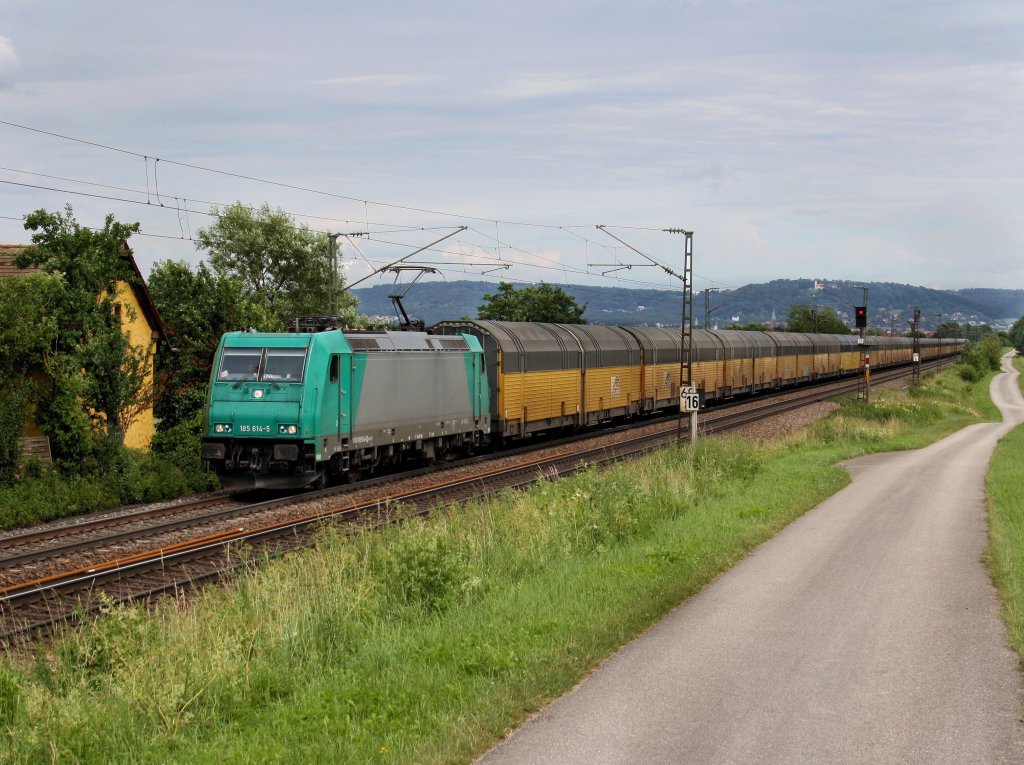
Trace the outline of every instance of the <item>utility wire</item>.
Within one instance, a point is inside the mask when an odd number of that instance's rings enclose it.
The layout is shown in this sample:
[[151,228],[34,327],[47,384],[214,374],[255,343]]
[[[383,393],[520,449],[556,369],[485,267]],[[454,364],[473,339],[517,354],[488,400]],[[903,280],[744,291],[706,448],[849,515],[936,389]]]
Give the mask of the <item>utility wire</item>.
[[[478,230],[474,231],[495,241],[500,261],[502,246],[556,265],[566,275],[571,268],[573,272],[591,276],[601,276],[625,283],[633,283],[663,289],[665,285],[597,274],[559,263],[538,253],[530,252],[503,242],[497,232],[498,225],[515,225],[564,231],[589,243],[593,241],[571,229],[589,229],[590,225],[557,225],[479,217],[377,201],[257,177],[154,156],[127,149],[41,129],[1,119],[0,124],[56,138],[144,159],[147,183],[146,202],[105,195],[59,189],[45,186],[4,181],[0,182],[36,189],[103,199],[131,204],[154,206],[150,200],[149,175],[149,160],[153,160],[153,178],[159,207],[171,209],[170,205],[164,205],[160,195],[157,168],[159,162],[211,173],[327,196],[353,202],[361,202],[364,206],[364,214],[368,224],[368,205],[372,204],[387,208],[494,223],[496,227],[496,235],[492,237]],[[143,191],[41,174],[30,174],[58,179],[142,195]],[[296,216],[351,224],[352,220],[300,214],[288,213]],[[654,232],[664,230],[659,228],[635,226],[614,226],[619,228]],[[187,201],[203,204],[217,204],[212,202],[196,199],[183,198],[187,214]],[[399,228],[396,232],[423,230],[434,230],[422,227]],[[176,210],[181,228],[181,203],[176,199]],[[213,213],[193,210],[200,214],[209,215]],[[14,172],[30,173],[21,170],[9,169]],[[183,230],[180,239],[186,238]],[[668,267],[659,262],[664,269]],[[595,241],[596,245],[605,246]],[[522,265],[540,266],[518,263]]]
[[[177,209],[166,205],[159,205],[155,206],[145,201],[94,193],[64,189],[0,179],[0,183],[9,185],[101,199],[169,210]],[[555,266],[546,266],[518,261],[513,264],[530,267],[564,271],[569,267],[560,263]],[[507,244],[505,246],[530,257],[536,257],[553,264],[558,262],[551,259]],[[620,277],[615,280],[628,283],[632,283],[660,289],[666,288],[665,286],[650,282],[624,279]],[[392,246],[412,247],[406,243],[395,242],[367,237],[367,239]],[[597,274],[572,266],[572,271],[581,275],[597,276]],[[195,210],[196,213],[213,217],[214,213],[199,210]],[[486,238],[494,238],[476,229],[469,229]],[[179,239],[187,239],[184,235],[179,237]],[[188,240],[194,240],[191,236]],[[166,238],[176,238],[167,236]]]
[[[0,170],[49,179],[126,192],[149,197],[152,192],[127,187],[105,184],[97,182],[1,166]],[[349,218],[338,218],[298,212],[284,211],[290,217],[320,220],[351,225],[355,225],[356,221]],[[400,233],[418,231],[431,231],[451,228],[448,226],[424,227],[410,225],[386,230],[378,230],[374,233]],[[190,197],[179,197],[184,202],[190,202],[224,208],[234,203],[219,202]],[[373,222],[366,221],[365,226],[395,226],[395,223]],[[165,204],[157,204],[147,201],[147,206],[170,208]],[[256,210],[253,205],[245,205],[249,210]],[[193,209],[188,212],[202,212]],[[360,221],[358,225],[364,225],[364,221]],[[70,190],[64,193],[75,193]]]
[[[587,225],[564,226],[523,221],[512,221],[474,216],[365,199],[353,196],[242,174],[156,156],[37,128],[1,119],[0,124],[15,128],[144,159],[147,163],[151,159],[158,162],[221,175],[334,198],[361,203],[365,206],[371,204],[392,209],[458,218],[469,220],[500,224],[552,229],[567,228],[587,228]],[[635,230],[660,231],[660,228],[620,226],[616,228],[631,228]]]

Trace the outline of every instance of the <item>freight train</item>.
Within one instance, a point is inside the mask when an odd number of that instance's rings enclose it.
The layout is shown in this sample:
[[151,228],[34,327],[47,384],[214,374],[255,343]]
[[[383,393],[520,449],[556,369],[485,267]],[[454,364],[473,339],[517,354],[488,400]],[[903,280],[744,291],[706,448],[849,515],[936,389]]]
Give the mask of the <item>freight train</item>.
[[[357,332],[309,327],[290,333],[231,332],[223,336],[215,356],[208,395],[202,458],[228,488],[299,488],[322,485],[339,476],[354,479],[403,462],[427,463],[468,453],[480,447],[557,431],[574,431],[679,407],[680,330],[665,328],[461,320],[438,324],[429,333],[401,331]],[[865,353],[856,336],[773,332],[693,330],[690,379],[709,402],[858,373]],[[912,362],[912,342],[909,338],[869,337],[872,369]],[[921,360],[960,353],[963,340],[920,339]]]

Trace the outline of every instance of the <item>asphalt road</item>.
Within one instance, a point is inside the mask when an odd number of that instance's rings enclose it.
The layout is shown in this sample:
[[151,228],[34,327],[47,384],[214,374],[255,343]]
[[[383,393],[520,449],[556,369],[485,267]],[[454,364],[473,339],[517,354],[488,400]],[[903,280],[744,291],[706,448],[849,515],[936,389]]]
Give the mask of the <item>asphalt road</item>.
[[603,664],[572,692],[548,706],[480,760],[485,765],[552,763],[1024,763],[1024,725],[1021,721],[1022,685],[1017,656],[1007,646],[996,593],[980,560],[987,542],[983,480],[994,445],[1013,425],[1024,421],[1024,402],[1013,372],[996,377],[991,390],[1005,422],[971,426],[921,451],[866,456],[848,463],[854,483],[780,533]]

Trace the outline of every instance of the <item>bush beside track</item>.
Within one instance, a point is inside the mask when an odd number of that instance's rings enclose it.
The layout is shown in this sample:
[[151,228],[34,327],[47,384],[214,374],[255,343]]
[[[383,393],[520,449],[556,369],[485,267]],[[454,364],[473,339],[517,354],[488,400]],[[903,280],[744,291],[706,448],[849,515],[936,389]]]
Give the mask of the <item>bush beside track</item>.
[[92,462],[78,466],[74,473],[56,468],[46,469],[37,461],[25,461],[9,485],[0,485],[0,531],[113,508],[129,504],[158,501],[217,488],[219,484],[215,476],[203,472],[197,456],[199,451],[198,417],[196,425],[187,423],[156,434],[150,454],[122,447],[114,458],[102,465]]
[[186,609],[169,602],[152,614],[138,608],[111,608],[106,616],[32,656],[0,662],[0,728],[6,739],[0,762],[79,761],[249,762],[253,761],[466,762],[527,714],[574,685],[591,667],[790,522],[849,482],[836,461],[866,452],[919,447],[985,416],[976,405],[992,377],[971,385],[952,372],[924,379],[916,392],[874,391],[871,405],[846,402],[837,414],[776,444],[760,447],[739,439],[707,439],[690,448],[672,449],[599,473],[592,471],[376,533],[326,535],[322,546],[252,571],[230,589],[213,589]]

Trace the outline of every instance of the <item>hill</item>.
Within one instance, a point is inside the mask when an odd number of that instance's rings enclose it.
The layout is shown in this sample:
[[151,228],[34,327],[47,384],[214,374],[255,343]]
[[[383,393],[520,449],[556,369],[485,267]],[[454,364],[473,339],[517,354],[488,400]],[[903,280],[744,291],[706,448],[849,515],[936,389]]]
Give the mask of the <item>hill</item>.
[[[936,290],[919,286],[875,282],[867,284],[870,326],[892,326],[895,331],[905,331],[914,306],[921,308],[924,327],[933,327],[941,319],[1005,327],[1024,314],[1024,290],[988,289]],[[778,280],[710,293],[710,325],[726,326],[735,322],[769,322],[774,314],[778,321],[784,321],[791,305],[806,304],[832,308],[852,324],[852,306],[862,304],[863,290],[854,282],[800,279]],[[680,292],[577,285],[559,285],[582,305],[587,304],[586,319],[595,324],[678,325],[680,317]],[[484,294],[497,290],[492,282],[464,281],[419,283],[409,291],[404,303],[411,316],[424,320],[429,325],[445,319],[475,316]],[[395,312],[388,295],[392,285],[383,284],[354,290],[361,314],[394,316]],[[694,320],[700,326],[704,326],[705,295],[703,291],[694,291]]]

